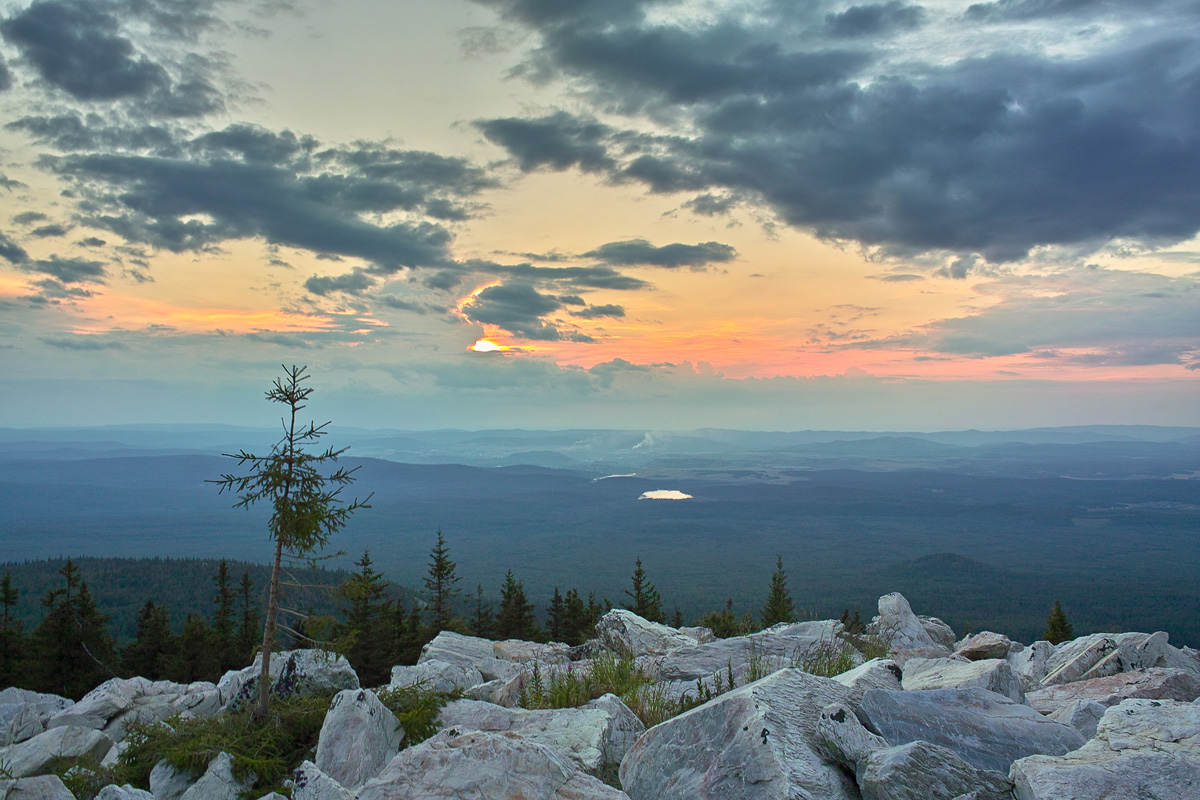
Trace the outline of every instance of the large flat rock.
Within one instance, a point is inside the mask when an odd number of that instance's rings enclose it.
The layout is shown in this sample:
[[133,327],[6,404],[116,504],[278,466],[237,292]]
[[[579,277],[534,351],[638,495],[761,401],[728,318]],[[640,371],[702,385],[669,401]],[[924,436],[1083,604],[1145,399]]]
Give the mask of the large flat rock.
[[1152,668],[1119,673],[1109,676],[1051,686],[1028,694],[1027,701],[1037,711],[1049,715],[1076,701],[1089,700],[1108,707],[1130,698],[1153,699],[1166,699],[1189,702],[1200,698],[1200,678],[1190,672],[1163,668]]
[[909,691],[934,689],[979,687],[1008,697],[1018,703],[1025,702],[1025,694],[1020,680],[1013,672],[1007,661],[1000,659],[987,659],[972,661],[965,661],[948,658],[911,658],[904,664],[902,686]]
[[1062,754],[1082,746],[1084,739],[1074,728],[1042,716],[1028,706],[980,688],[907,691],[871,690],[864,695],[858,709],[858,717],[867,729],[881,736],[893,746],[922,740],[948,748],[978,769],[1007,773],[1012,761],[1034,754]]
[[1046,676],[1040,680],[1046,686],[1110,676],[1122,672],[1159,667],[1182,670],[1200,674],[1195,661],[1169,643],[1168,634],[1160,631],[1152,634],[1131,632],[1118,634],[1098,633],[1060,644],[1046,662]]
[[629,800],[624,793],[581,771],[573,760],[553,749],[511,733],[468,731],[450,728],[419,744],[404,750],[393,759],[381,775],[366,784],[355,800],[528,800]]
[[856,778],[864,800],[951,800],[969,792],[976,792],[976,800],[1010,800],[1012,783],[1006,775],[976,768],[950,750],[924,741],[916,741],[905,745],[873,751],[858,767]]
[[858,790],[847,774],[820,755],[816,729],[821,710],[832,703],[843,703],[851,691],[835,681],[807,674],[797,669],[786,669],[720,696],[707,703],[649,729],[632,748],[621,765],[620,781],[632,800],[788,800],[811,797],[826,800],[857,800]]
[[649,621],[626,609],[613,609],[604,614],[598,621],[595,627],[597,639],[602,647],[624,657],[633,657],[661,655],[678,648],[692,646],[712,639],[711,631],[704,628],[692,628],[680,629]]
[[76,726],[63,726],[50,729],[25,741],[0,749],[0,762],[4,767],[8,777],[21,778],[44,774],[55,759],[93,758],[98,761],[105,756],[114,744],[111,738],[94,729]]
[[1012,767],[1015,800],[1096,800],[1100,798],[1136,798],[1140,800],[1192,800],[1200,796],[1200,706],[1173,701],[1128,699],[1106,711],[1099,724],[1096,736],[1081,748],[1062,756],[1033,756],[1016,761]]

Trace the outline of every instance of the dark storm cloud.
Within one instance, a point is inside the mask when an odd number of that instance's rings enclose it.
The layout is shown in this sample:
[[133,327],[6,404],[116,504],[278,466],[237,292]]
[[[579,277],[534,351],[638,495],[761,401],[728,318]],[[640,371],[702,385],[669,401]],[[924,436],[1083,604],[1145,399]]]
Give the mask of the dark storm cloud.
[[14,215],[11,219],[14,224],[25,226],[30,224],[48,219],[47,215],[43,213],[34,211],[26,211]]
[[13,80],[11,71],[2,55],[0,55],[0,93],[11,88]]
[[650,284],[642,280],[622,274],[611,267],[602,265],[582,267],[540,267],[529,264],[506,265],[483,261],[469,261],[465,264],[472,269],[497,275],[544,283],[554,283],[568,288],[581,289],[608,289],[626,291],[649,288]]
[[105,266],[103,262],[72,258],[61,258],[55,254],[46,259],[24,261],[20,266],[24,271],[41,273],[52,276],[63,284],[78,283],[102,283],[106,273]]
[[176,136],[169,128],[155,125],[127,124],[113,124],[95,114],[84,116],[74,111],[53,116],[23,117],[9,123],[4,127],[25,133],[36,142],[65,152],[110,149],[149,151],[164,155],[179,154],[179,147]]
[[479,293],[472,302],[463,307],[463,313],[470,320],[477,323],[494,325],[520,337],[533,340],[558,340],[564,337],[555,325],[546,322],[541,318],[561,308],[561,302],[555,297],[541,293],[529,283],[514,282],[490,287]]
[[129,10],[116,3],[97,2],[93,0],[39,0],[0,23],[0,35],[16,47],[44,81],[81,101],[137,100],[152,112],[172,117],[200,116],[224,108],[224,102],[220,93],[203,74],[185,74],[175,81],[164,66],[139,52],[133,41],[122,33],[121,15]]
[[335,292],[340,292],[353,295],[359,295],[376,285],[374,280],[362,270],[356,269],[349,273],[330,277],[313,275],[305,281],[304,286],[309,292],[322,296]]
[[50,224],[35,228],[29,232],[29,235],[36,238],[48,238],[65,236],[70,230],[70,228],[59,224]]
[[[1071,12],[1079,20],[1103,17],[1118,27],[1101,35],[1088,27],[1078,43],[1066,40],[1067,54],[1041,55],[1039,33],[1026,40],[999,38],[970,55],[921,62],[919,53],[896,62],[894,33],[909,34],[921,14],[916,6],[888,3],[853,6],[766,4],[752,13],[715,13],[707,21],[651,22],[636,4],[587,4],[588,14],[535,14],[521,4],[505,3],[539,35],[539,45],[526,56],[527,74],[568,78],[600,113],[627,115],[624,126],[562,111],[534,118],[480,121],[485,137],[507,150],[523,170],[576,168],[603,174],[615,182],[639,182],[653,192],[689,192],[698,214],[720,213],[723,197],[768,205],[783,222],[831,240],[852,241],[894,255],[947,252],[980,255],[992,263],[1021,259],[1037,246],[1058,245],[1087,250],[1119,237],[1156,247],[1188,239],[1200,229],[1200,42],[1194,3],[1162,1],[1145,7],[1130,3],[999,3],[974,13],[1041,16]],[[640,130],[645,112],[675,124]],[[969,16],[953,23],[978,28],[984,23]],[[1040,36],[1059,34],[1050,20]]]
[[854,6],[840,13],[829,13],[826,18],[826,29],[832,37],[852,37],[877,35],[899,29],[910,30],[919,27],[925,20],[925,11],[920,5],[911,5],[895,0],[886,3]]
[[13,264],[23,264],[29,260],[29,255],[23,248],[2,232],[0,232],[0,256]]
[[669,268],[688,267],[703,267],[716,263],[724,263],[734,260],[738,252],[731,246],[713,241],[693,245],[674,243],[662,246],[655,246],[643,238],[607,243],[582,255],[587,258],[592,258],[613,266],[653,266]]
[[622,306],[613,304],[587,306],[584,310],[568,312],[573,316],[585,319],[596,319],[606,317],[621,318],[625,316],[625,310]]

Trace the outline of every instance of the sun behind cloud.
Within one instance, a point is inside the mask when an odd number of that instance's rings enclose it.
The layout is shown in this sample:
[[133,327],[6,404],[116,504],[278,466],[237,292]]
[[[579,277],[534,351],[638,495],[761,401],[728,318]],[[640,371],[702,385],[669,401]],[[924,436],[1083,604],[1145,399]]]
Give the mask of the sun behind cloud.
[[475,342],[470,349],[476,352],[484,353],[493,352],[501,352],[509,349],[508,346],[501,345],[487,338],[481,338]]

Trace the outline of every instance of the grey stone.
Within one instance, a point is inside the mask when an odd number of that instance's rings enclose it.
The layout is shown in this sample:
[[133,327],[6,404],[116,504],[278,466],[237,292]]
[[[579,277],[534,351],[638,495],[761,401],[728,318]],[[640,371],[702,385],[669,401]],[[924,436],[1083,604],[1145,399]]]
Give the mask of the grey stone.
[[178,800],[188,789],[194,781],[194,777],[171,766],[166,760],[161,760],[152,768],[149,778],[150,791],[157,800]]
[[946,623],[938,618],[919,615],[918,619],[927,633],[936,645],[950,650],[954,649],[956,638],[952,628]]
[[1200,793],[1200,706],[1173,701],[1128,699],[1106,711],[1099,725],[1096,736],[1079,749],[1062,756],[1033,756],[1016,761],[1012,767],[1015,800],[1095,800],[1099,798],[1137,798],[1141,800],[1194,800]]
[[448,692],[467,689],[485,683],[483,676],[475,667],[459,663],[452,663],[438,659],[433,659],[414,665],[401,665],[393,667],[389,686],[393,688],[402,688],[416,686],[426,691]]
[[988,631],[984,631],[966,638],[955,646],[955,654],[973,661],[999,658],[1004,660],[1013,650],[1014,644],[1008,636]]
[[1077,700],[1092,700],[1106,707],[1113,706],[1127,698],[1166,699],[1189,702],[1200,698],[1200,679],[1189,672],[1173,669],[1152,668],[1118,673],[1113,675],[1051,686],[1028,694],[1027,698],[1030,705],[1043,714],[1052,714],[1061,708]]
[[863,727],[852,709],[845,704],[837,703],[825,707],[821,713],[816,726],[816,743],[820,752],[831,761],[844,767],[851,772],[855,772],[859,763],[864,761],[873,751],[889,747],[887,741]]
[[704,637],[693,629],[679,629],[649,621],[626,609],[613,609],[602,616],[595,626],[597,639],[604,648],[624,657],[632,657],[661,655],[681,647],[696,646]]
[[898,690],[902,689],[903,670],[892,660],[876,658],[868,661],[853,669],[835,676],[832,679],[851,690],[850,702],[856,705],[864,694],[871,689],[881,689]]
[[544,664],[564,664],[569,662],[571,649],[567,644],[554,642],[548,643],[535,643],[522,640],[511,639],[492,642],[494,658],[521,664],[537,662]]
[[56,714],[73,705],[74,701],[56,695],[40,693],[14,687],[10,687],[0,691],[0,747],[24,741],[43,732],[46,728],[46,722]]
[[1005,800],[1011,796],[1012,783],[1005,774],[977,769],[950,750],[924,741],[916,741],[905,745],[872,751],[857,770],[857,781],[864,800],[952,800],[964,793],[974,791],[979,800]]
[[1106,706],[1092,700],[1082,699],[1075,699],[1047,716],[1052,719],[1070,725],[1080,732],[1085,740],[1093,738],[1097,731],[1098,724],[1106,710]]
[[797,669],[785,669],[733,691],[649,729],[626,755],[619,771],[622,785],[633,800],[709,800],[817,797],[827,800],[853,800],[859,794],[849,776],[819,755],[817,729],[820,709],[846,700],[850,690],[833,680],[814,676]]
[[624,793],[579,770],[575,762],[553,749],[513,734],[478,731],[462,731],[450,728],[398,754],[379,777],[368,782],[358,794],[356,800],[533,800],[629,800]]
[[0,780],[0,798],[7,800],[75,800],[74,796],[67,788],[59,777],[55,775],[28,777],[15,780]]
[[508,680],[519,674],[522,668],[520,664],[497,658],[493,641],[442,630],[437,636],[423,647],[418,661],[418,665],[434,661],[438,661],[476,670],[480,673],[483,681]]
[[1005,696],[1017,702],[1025,702],[1025,695],[1020,680],[1012,671],[1007,661],[1000,659],[990,659],[975,661],[963,661],[947,658],[930,659],[912,658],[907,661],[903,669],[903,688],[908,691],[950,688],[980,687]]
[[1012,653],[1007,658],[1010,666],[1021,681],[1024,689],[1027,693],[1043,688],[1042,680],[1046,677],[1048,661],[1056,651],[1055,646],[1045,641],[1038,641],[1023,649]]
[[46,724],[48,728],[66,725],[76,725],[101,730],[116,742],[122,740],[127,726],[135,722],[157,722],[184,713],[195,716],[210,716],[220,709],[220,696],[214,684],[206,682],[180,684],[167,681],[152,681],[139,677],[128,679],[111,678],[87,694],[77,703],[54,715]]
[[9,775],[13,778],[21,778],[43,774],[54,759],[89,758],[101,760],[113,745],[113,741],[101,732],[90,728],[65,726],[48,730],[25,741],[0,749],[0,763],[5,765]]
[[1166,632],[1157,632],[1153,634],[1139,633],[1107,634],[1103,633],[1094,634],[1061,644],[1047,661],[1047,673],[1041,682],[1048,686],[1114,675],[1122,672],[1159,667],[1183,670],[1200,675],[1200,671],[1193,660],[1170,644]]
[[314,767],[347,789],[356,790],[369,779],[379,774],[391,759],[399,752],[404,734],[397,717],[368,689],[344,690],[334,696],[321,728],[316,753]]
[[227,753],[221,752],[211,761],[203,775],[180,796],[180,800],[239,800],[254,782],[253,775],[240,780],[233,774],[233,758]]
[[1044,717],[1028,706],[1017,703],[1004,696],[977,687],[965,689],[940,689],[914,692],[873,690],[865,694],[858,708],[858,716],[868,730],[882,736],[893,746],[921,740],[946,747],[977,768],[1007,773],[1012,761],[1033,754],[1062,754],[1081,746],[1084,740],[1074,728]]
[[95,800],[154,800],[153,794],[144,790],[136,788],[127,784],[122,786],[110,785],[103,788],[97,795]]
[[[270,661],[271,694],[281,699],[321,692],[331,692],[360,688],[358,677],[344,656],[316,649],[302,649],[272,653]],[[257,701],[261,662],[261,653],[256,656],[252,665],[241,670],[226,673],[217,686],[223,710],[232,710]]]
[[879,634],[888,644],[891,652],[896,653],[901,651],[916,650],[949,651],[949,647],[942,647],[931,637],[920,620],[913,612],[907,600],[900,593],[891,593],[880,597],[878,604],[879,617],[873,622]]
[[353,800],[354,794],[333,778],[320,770],[313,762],[305,760],[293,773],[293,785],[292,800]]
[[471,700],[460,700],[449,703],[441,710],[440,721],[447,728],[515,733],[528,740],[544,744],[573,759],[585,772],[599,776],[609,773],[619,765],[631,746],[645,730],[645,726],[619,698],[611,694],[607,694],[579,708],[543,710],[506,709],[490,703]]

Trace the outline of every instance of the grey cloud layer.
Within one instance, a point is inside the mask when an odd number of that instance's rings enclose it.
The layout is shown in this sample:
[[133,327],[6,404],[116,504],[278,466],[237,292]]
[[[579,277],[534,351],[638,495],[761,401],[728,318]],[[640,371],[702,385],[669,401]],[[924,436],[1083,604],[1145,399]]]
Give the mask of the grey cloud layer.
[[[896,253],[949,251],[980,254],[992,262],[1015,261],[1042,244],[1090,248],[1119,237],[1156,245],[1186,240],[1200,229],[1200,24],[1192,3],[1174,0],[1153,3],[1011,0],[972,6],[936,20],[944,32],[987,45],[957,59],[922,60],[921,36],[932,27],[932,12],[912,4],[768,3],[704,17],[649,15],[645,3],[584,1],[556,11],[539,2],[476,0],[514,15],[538,34],[540,43],[526,58],[525,73],[542,81],[555,75],[590,93],[598,113],[625,115],[625,125],[561,111],[538,117],[483,120],[478,125],[488,139],[507,150],[521,170],[574,168],[604,174],[610,181],[643,183],[651,192],[696,192],[692,207],[699,213],[719,213],[740,198],[763,201],[786,223],[831,239],[850,240]],[[678,134],[639,127],[644,112],[664,119]],[[1103,34],[1087,26],[1094,19],[1106,22]],[[1025,27],[999,29],[1015,18]],[[1048,37],[1060,50],[1041,50]]]

